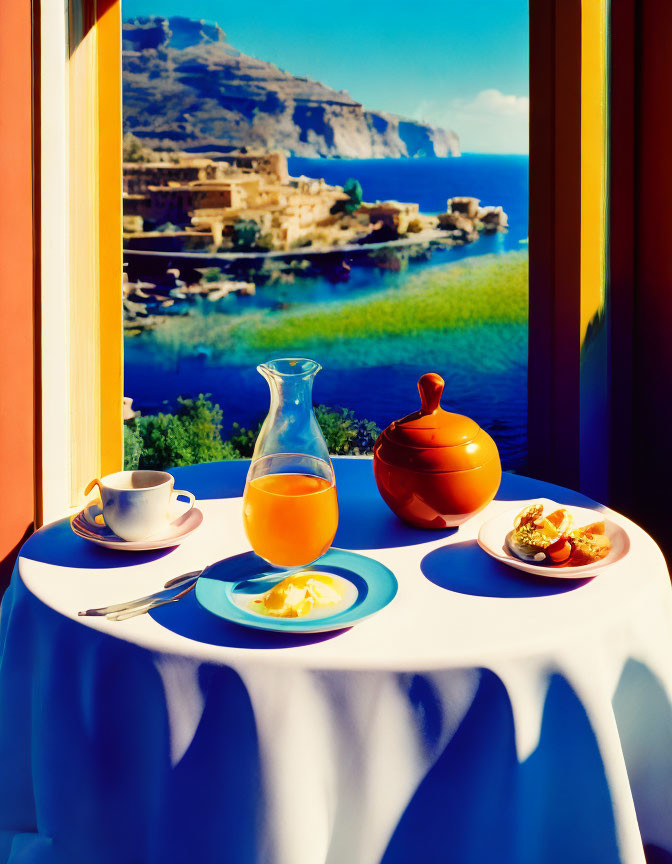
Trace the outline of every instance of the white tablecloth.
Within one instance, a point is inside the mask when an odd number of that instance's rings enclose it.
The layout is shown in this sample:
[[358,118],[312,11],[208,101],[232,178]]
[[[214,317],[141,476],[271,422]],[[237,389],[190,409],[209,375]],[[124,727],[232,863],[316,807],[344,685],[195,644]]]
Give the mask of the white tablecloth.
[[672,593],[662,554],[642,529],[611,513],[628,531],[633,545],[629,558],[592,580],[568,583],[535,581],[484,556],[474,541],[482,520],[525,499],[545,496],[563,503],[592,506],[582,495],[508,474],[496,499],[485,512],[455,531],[425,532],[400,524],[378,497],[369,460],[335,459],[342,517],[335,545],[366,553],[393,569],[400,583],[392,605],[359,626],[334,634],[292,638],[232,626],[203,612],[192,593],[178,603],[123,623],[77,616],[78,610],[140,596],[159,588],[168,578],[248,550],[239,512],[247,463],[224,463],[174,471],[178,486],[194,490],[206,518],[198,532],[177,550],[131,555],[100,550],[73,536],[66,520],[43,528],[26,543],[2,605],[0,677],[0,861],[54,864],[378,864],[491,864],[643,864],[645,845],[650,862],[672,862]]

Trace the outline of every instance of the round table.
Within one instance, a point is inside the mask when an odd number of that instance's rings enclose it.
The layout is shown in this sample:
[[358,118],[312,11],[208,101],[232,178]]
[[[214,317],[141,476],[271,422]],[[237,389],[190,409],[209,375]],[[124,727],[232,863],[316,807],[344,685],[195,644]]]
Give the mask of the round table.
[[42,528],[25,543],[3,604],[0,641],[0,861],[97,864],[254,864],[439,864],[569,864],[639,864],[672,860],[672,593],[664,560],[655,543],[632,522],[607,510],[631,535],[630,556],[590,581],[536,581],[487,557],[474,542],[482,520],[531,498],[547,497],[564,504],[599,507],[578,493],[506,473],[495,502],[460,528],[429,533],[400,523],[378,497],[369,459],[334,459],[342,515],[334,546],[362,552],[386,564],[399,578],[398,595],[380,614],[346,631],[299,638],[236,627],[204,612],[194,595],[123,623],[76,615],[79,610],[133,598],[158,589],[171,577],[217,562],[225,575],[226,558],[250,550],[241,525],[241,498],[248,462],[228,462],[174,470],[177,486],[194,491],[205,522],[181,547],[150,553],[120,553],[101,549],[73,536],[66,519]]

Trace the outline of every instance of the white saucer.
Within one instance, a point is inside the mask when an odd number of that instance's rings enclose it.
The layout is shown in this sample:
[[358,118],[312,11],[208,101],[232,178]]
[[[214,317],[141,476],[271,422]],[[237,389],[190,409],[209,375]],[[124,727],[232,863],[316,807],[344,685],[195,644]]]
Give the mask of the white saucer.
[[621,526],[607,517],[600,511],[582,507],[566,506],[574,518],[574,526],[579,527],[597,521],[604,521],[606,534],[611,542],[610,552],[602,560],[585,565],[560,567],[524,561],[513,554],[508,547],[507,536],[512,531],[514,518],[526,505],[538,502],[544,504],[544,513],[549,513],[558,508],[565,506],[544,498],[518,503],[515,509],[506,511],[488,520],[481,526],[478,537],[478,544],[492,558],[519,570],[543,577],[559,579],[579,579],[592,576],[623,559],[628,553],[630,546],[629,536]]
[[178,501],[172,507],[172,519],[161,531],[145,539],[136,541],[127,541],[120,538],[107,526],[96,521],[96,517],[102,518],[102,508],[100,499],[97,499],[71,518],[71,528],[77,536],[106,548],[124,551],[145,551],[177,546],[200,526],[203,520],[202,511],[194,507],[185,512],[186,503]]

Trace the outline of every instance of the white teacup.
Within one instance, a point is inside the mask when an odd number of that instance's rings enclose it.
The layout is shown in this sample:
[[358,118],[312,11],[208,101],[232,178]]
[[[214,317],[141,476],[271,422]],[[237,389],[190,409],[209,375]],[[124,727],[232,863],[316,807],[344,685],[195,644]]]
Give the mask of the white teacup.
[[174,478],[168,472],[151,470],[119,471],[92,481],[84,492],[88,495],[96,484],[101,494],[103,515],[106,525],[119,537],[128,541],[139,541],[157,533],[172,520],[171,505],[178,496],[184,496],[190,499],[189,511],[194,505],[195,501],[194,495],[188,491],[174,490]]

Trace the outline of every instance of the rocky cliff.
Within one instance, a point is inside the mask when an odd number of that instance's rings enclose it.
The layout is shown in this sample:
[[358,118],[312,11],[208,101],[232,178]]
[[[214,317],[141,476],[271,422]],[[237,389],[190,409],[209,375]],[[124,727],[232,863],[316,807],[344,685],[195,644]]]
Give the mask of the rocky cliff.
[[284,149],[296,155],[362,158],[440,156],[459,155],[459,141],[456,133],[387,113],[367,110],[344,91],[337,91],[307,78],[293,76],[270,63],[243,54],[227,42],[224,32],[216,25],[179,17],[165,18],[154,17],[131,20],[123,24],[124,127],[152,147],[202,151],[246,147],[250,150]]

